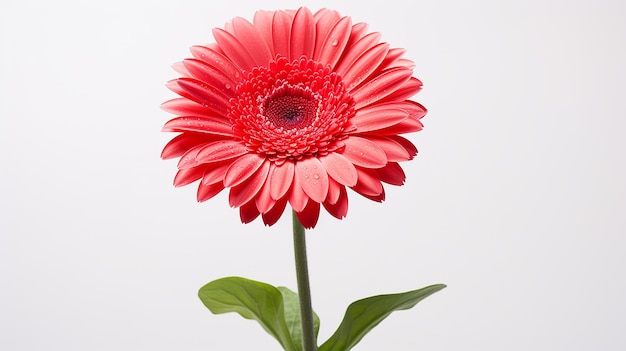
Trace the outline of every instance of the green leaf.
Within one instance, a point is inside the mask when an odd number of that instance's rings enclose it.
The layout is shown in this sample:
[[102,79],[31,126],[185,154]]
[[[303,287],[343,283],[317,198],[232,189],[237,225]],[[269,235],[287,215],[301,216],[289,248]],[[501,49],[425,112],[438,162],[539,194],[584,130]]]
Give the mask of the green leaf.
[[[204,305],[214,314],[235,312],[247,319],[254,319],[271,335],[278,340],[285,351],[300,351],[302,347],[301,341],[295,344],[290,329],[294,328],[292,305],[288,307],[288,314],[289,326],[286,320],[286,315],[284,294],[278,289],[268,284],[239,277],[226,277],[211,282],[202,287],[199,292],[199,296]],[[288,300],[289,305],[293,304]]]
[[418,302],[432,294],[446,287],[444,284],[437,284],[420,289],[403,293],[375,296],[356,301],[349,306],[340,325],[336,331],[324,344],[319,347],[319,351],[347,351],[354,347],[365,335],[394,311],[409,309],[415,306]]
[[[294,343],[298,348],[300,350],[303,344],[302,339],[301,316],[298,294],[285,287],[278,287],[278,290],[283,294],[285,320],[291,336]],[[314,322],[313,320],[315,338],[317,339],[318,331],[319,333],[320,322],[319,318],[314,311]]]

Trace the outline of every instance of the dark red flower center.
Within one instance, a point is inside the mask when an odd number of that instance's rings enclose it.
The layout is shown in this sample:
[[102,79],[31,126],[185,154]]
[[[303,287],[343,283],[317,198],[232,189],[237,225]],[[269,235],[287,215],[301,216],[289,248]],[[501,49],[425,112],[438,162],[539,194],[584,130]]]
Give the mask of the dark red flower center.
[[282,127],[291,128],[301,124],[305,125],[310,123],[315,118],[317,111],[317,105],[316,100],[310,97],[290,95],[279,96],[268,98],[264,107],[264,113],[267,118],[273,125]]
[[354,114],[354,99],[345,89],[340,76],[327,67],[314,61],[303,58],[290,63],[283,57],[269,63],[269,67],[258,67],[252,70],[244,81],[237,86],[237,96],[231,100],[231,109],[228,115],[232,123],[235,137],[240,138],[250,151],[263,154],[277,162],[282,162],[287,159],[297,160],[308,156],[321,156],[343,147],[341,140],[347,136],[346,126],[348,121]]

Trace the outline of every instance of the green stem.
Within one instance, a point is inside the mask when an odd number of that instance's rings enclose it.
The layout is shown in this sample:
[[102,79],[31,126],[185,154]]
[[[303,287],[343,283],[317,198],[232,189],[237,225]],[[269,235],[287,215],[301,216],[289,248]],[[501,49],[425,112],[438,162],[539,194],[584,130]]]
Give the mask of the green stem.
[[292,214],[293,220],[294,248],[299,302],[300,300],[301,323],[302,329],[303,351],[316,351],[317,347],[315,337],[313,320],[313,313],[311,299],[306,250],[305,230],[297,217],[294,210]]

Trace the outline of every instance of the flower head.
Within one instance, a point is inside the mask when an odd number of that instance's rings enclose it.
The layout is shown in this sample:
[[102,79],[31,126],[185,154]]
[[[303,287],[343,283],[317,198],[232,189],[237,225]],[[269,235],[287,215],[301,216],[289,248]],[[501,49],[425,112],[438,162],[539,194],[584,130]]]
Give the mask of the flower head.
[[174,186],[183,186],[199,180],[197,201],[206,201],[228,187],[230,206],[240,209],[241,222],[249,223],[260,215],[267,226],[273,224],[280,218],[288,202],[304,226],[310,228],[316,226],[321,206],[339,220],[346,216],[348,208],[347,187],[371,200],[383,202],[385,195],[382,183],[402,185],[406,177],[398,162],[412,159],[417,153],[415,145],[399,135],[422,130],[421,120],[427,110],[417,102],[407,100],[421,89],[422,83],[412,75],[413,63],[402,57],[404,50],[390,47],[386,42],[380,42],[380,33],[368,33],[365,23],[352,23],[350,17],[343,17],[334,11],[323,9],[313,14],[306,7],[293,11],[257,11],[252,22],[236,17],[222,29],[213,29],[216,43],[191,48],[192,57],[173,66],[183,76],[168,83],[168,87],[181,97],[163,103],[162,108],[178,116],[165,123],[164,131],[180,133],[167,144],[161,154],[164,159],[180,157]]

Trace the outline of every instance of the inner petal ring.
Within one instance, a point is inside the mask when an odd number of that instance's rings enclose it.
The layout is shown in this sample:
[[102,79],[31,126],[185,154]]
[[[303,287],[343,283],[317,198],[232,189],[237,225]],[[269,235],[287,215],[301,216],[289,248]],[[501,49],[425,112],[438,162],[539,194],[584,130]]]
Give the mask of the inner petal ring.
[[234,135],[244,143],[249,151],[263,154],[271,160],[282,162],[287,159],[297,160],[312,156],[321,156],[334,151],[343,146],[340,141],[347,136],[345,128],[349,119],[354,116],[354,98],[345,90],[341,77],[328,67],[314,61],[303,58],[289,62],[284,57],[280,57],[270,63],[268,67],[258,67],[253,69],[244,81],[236,87],[237,96],[231,99],[231,108],[228,115],[233,125]]

